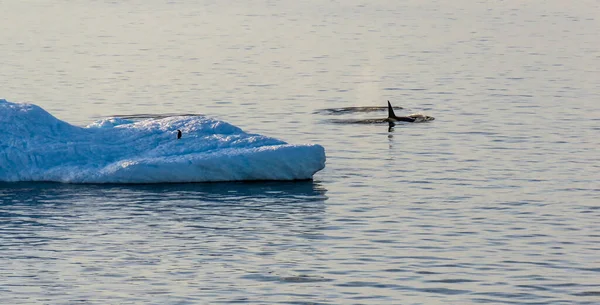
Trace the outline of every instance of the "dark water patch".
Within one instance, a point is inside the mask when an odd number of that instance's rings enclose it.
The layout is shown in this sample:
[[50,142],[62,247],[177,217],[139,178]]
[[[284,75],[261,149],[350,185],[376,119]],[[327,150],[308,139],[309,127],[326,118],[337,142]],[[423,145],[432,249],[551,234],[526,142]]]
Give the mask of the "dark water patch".
[[421,289],[414,289],[416,290],[428,293],[438,294],[449,295],[454,295],[467,294],[472,292],[469,290],[452,289],[448,288],[423,288]]
[[444,279],[440,280],[428,280],[424,282],[435,283],[453,283],[451,284],[463,283],[478,282],[480,281],[468,279]]
[[582,271],[596,272],[600,272],[600,268],[575,268]]
[[582,286],[582,285],[575,283],[569,282],[571,283],[559,283],[553,284],[551,283],[546,285],[546,286],[553,287],[563,288],[576,287]]
[[[302,301],[298,302],[279,302],[279,304],[284,304],[301,305],[327,305],[336,304],[334,303],[319,302],[309,301]],[[243,302],[246,303],[248,302]]]
[[408,181],[408,183],[415,184],[431,184],[435,182],[424,180],[411,180],[413,181]]
[[426,94],[437,95],[452,95],[456,93],[451,92],[445,92],[441,91],[439,92],[429,92]]
[[[489,298],[472,298],[471,300],[476,303],[489,304],[504,304],[527,305],[546,305],[550,304],[546,301],[535,302],[525,301],[521,300],[517,301],[506,300],[506,299],[501,300]],[[563,304],[568,305],[572,304],[572,302],[564,301],[552,301],[551,305],[552,304]]]
[[[537,300],[546,298],[548,298],[543,296],[536,294],[524,292],[517,292],[513,293],[509,292],[475,292],[477,293],[473,293],[473,295],[481,295],[491,297],[508,300]],[[523,303],[519,303],[517,304],[521,304]]]
[[480,232],[472,231],[461,231],[457,232],[454,232],[442,234],[442,236],[458,236],[471,235],[475,235],[480,234]]
[[384,272],[399,273],[403,273],[412,272],[411,270],[399,268],[392,268],[390,269],[384,269],[380,271]]
[[393,284],[380,283],[376,282],[358,281],[349,282],[338,284],[335,286],[344,287],[367,288],[375,288],[390,289],[408,291],[423,292],[433,294],[454,295],[467,294],[472,292],[468,290],[453,289],[441,287],[423,288],[417,288],[408,286]]
[[278,280],[285,283],[307,283],[324,282],[328,282],[333,281],[332,279],[328,279],[323,277],[317,276],[300,275],[298,276],[290,276],[282,277]]
[[[401,261],[406,260],[416,260],[421,261],[419,260],[434,261],[452,261],[455,259],[451,258],[432,256],[388,256],[392,259]],[[433,265],[430,267],[459,267],[456,265]]]
[[370,300],[374,299],[379,300],[385,299],[385,297],[384,296],[376,295],[365,295],[361,296],[354,296],[350,298],[353,300],[359,300],[357,301],[366,300]]
[[388,288],[398,289],[402,287],[402,286],[394,284],[387,284],[375,282],[359,281],[353,281],[349,282],[337,284],[336,285],[336,286],[345,287],[364,287],[375,288],[379,288],[390,289]]
[[397,242],[397,240],[393,239],[373,239],[375,240],[371,240],[371,242],[376,243],[392,244]]
[[530,289],[534,290],[543,291],[551,291],[554,289],[546,287],[537,285],[515,285],[515,287],[522,288]]
[[551,263],[545,262],[519,261],[509,260],[505,260],[500,262],[501,263],[511,265],[520,264],[527,265],[531,265],[545,267],[551,267],[549,268],[555,267],[555,265]]
[[246,86],[251,87],[274,87],[278,85],[274,84],[249,84]]
[[583,292],[582,292],[571,294],[575,296],[590,297],[600,297],[600,291],[585,291]]
[[406,88],[390,87],[386,87],[388,88],[383,88],[383,90],[390,91],[424,91],[428,89],[423,88]]
[[291,283],[306,283],[325,282],[329,282],[334,280],[319,276],[302,275],[292,276],[281,276],[269,274],[252,273],[252,274],[245,275],[240,278],[244,279],[248,279],[261,282],[268,282]]
[[[488,96],[495,97],[520,97],[531,98],[535,97],[533,95],[521,94],[491,94]],[[520,107],[516,106],[519,108],[537,108],[540,106],[524,106]]]

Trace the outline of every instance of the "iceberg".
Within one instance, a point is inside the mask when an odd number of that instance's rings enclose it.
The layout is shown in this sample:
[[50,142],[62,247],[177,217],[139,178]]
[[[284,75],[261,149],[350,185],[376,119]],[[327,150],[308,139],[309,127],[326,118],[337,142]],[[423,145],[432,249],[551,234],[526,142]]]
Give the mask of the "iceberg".
[[[138,120],[118,118],[109,118],[97,121],[85,127],[75,126],[56,118],[39,106],[32,104],[12,103],[0,98],[0,182],[37,181],[48,181],[70,183],[168,183],[267,180],[308,180],[325,166],[325,150],[321,145],[313,144],[296,145],[263,135],[246,133],[241,129],[226,122],[203,116],[178,116]],[[177,139],[177,129],[184,133],[182,139]]]

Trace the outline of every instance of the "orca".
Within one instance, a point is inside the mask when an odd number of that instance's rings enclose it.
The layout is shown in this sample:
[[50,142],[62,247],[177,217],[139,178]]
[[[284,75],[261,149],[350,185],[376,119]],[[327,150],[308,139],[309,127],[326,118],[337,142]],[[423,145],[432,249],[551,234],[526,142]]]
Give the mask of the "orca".
[[177,139],[180,139],[182,137],[182,133],[178,128],[177,133]]
[[[398,116],[394,113],[394,109],[388,99],[388,118],[358,119],[348,119],[330,120],[330,122],[344,124],[373,124],[388,123],[389,126],[388,131],[391,131],[397,122],[406,122],[417,123],[431,121],[436,119],[433,117],[418,113],[405,116]],[[383,107],[352,107],[352,109],[368,109],[367,113],[374,109],[386,109]],[[330,108],[325,110],[331,112]],[[349,108],[342,108],[345,109],[351,109]],[[399,109],[403,109],[400,106]],[[364,110],[359,112],[365,112]]]
[[390,102],[388,101],[388,118],[385,120],[391,125],[389,126],[393,126],[395,122],[420,122],[431,121],[435,119],[434,117],[429,116],[421,114],[411,114],[407,116],[396,116]]

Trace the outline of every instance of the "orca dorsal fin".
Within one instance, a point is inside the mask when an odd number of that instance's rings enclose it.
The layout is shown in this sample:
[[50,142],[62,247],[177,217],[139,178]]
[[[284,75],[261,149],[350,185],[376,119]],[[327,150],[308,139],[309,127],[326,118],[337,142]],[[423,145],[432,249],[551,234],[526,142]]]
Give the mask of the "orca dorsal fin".
[[389,101],[388,99],[388,118],[396,118],[396,116],[390,102]]

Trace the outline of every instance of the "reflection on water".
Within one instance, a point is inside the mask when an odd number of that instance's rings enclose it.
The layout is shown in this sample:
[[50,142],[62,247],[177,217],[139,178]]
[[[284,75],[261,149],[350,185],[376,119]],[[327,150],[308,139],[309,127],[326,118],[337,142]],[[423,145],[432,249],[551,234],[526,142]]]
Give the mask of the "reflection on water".
[[292,229],[296,226],[308,229],[320,218],[319,214],[323,212],[326,192],[321,186],[309,181],[298,182],[230,183],[196,184],[141,185],[78,185],[51,183],[34,183],[0,184],[0,233],[14,233],[18,230],[19,234],[0,234],[0,249],[17,245],[21,239],[38,237],[42,234],[50,239],[53,230],[76,231],[82,229],[101,230],[102,225],[93,225],[97,221],[119,223],[128,231],[133,227],[158,226],[175,222],[181,227],[205,230],[227,230],[222,234],[231,234],[233,230],[251,231],[256,228],[245,225],[251,221],[258,221],[259,225],[266,227],[285,222],[284,229]]
[[[0,184],[0,275],[0,285],[8,298],[3,301],[16,305],[21,300],[40,300],[53,291],[69,290],[69,295],[54,295],[53,300],[69,303],[76,299],[89,300],[90,296],[95,300],[109,303],[117,296],[122,302],[135,302],[130,297],[132,292],[154,295],[155,301],[163,304],[174,300],[193,301],[190,289],[201,295],[216,294],[226,299],[237,290],[222,283],[255,282],[259,279],[270,279],[281,283],[298,282],[304,283],[326,281],[321,275],[289,266],[320,253],[312,241],[323,239],[322,229],[326,197],[324,187],[310,181],[297,182],[231,183],[152,185],[77,185],[50,183],[34,183]],[[30,287],[38,287],[38,293],[32,295]]]
[[[147,210],[161,211],[167,207],[174,208],[190,205],[198,209],[207,208],[221,210],[225,213],[237,209],[262,210],[264,216],[268,216],[270,211],[275,211],[285,205],[285,211],[292,213],[312,213],[322,209],[323,202],[327,199],[325,195],[326,191],[323,187],[312,181],[297,181],[293,182],[246,182],[189,184],[113,185],[86,185],[51,183],[0,183],[1,208],[6,213],[21,208],[34,209],[43,214],[45,209],[58,208],[68,208],[81,205],[87,202],[104,202],[114,205],[113,209],[125,209],[129,204]],[[10,217],[3,220],[10,221]],[[90,208],[97,207],[93,204]]]

